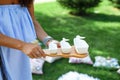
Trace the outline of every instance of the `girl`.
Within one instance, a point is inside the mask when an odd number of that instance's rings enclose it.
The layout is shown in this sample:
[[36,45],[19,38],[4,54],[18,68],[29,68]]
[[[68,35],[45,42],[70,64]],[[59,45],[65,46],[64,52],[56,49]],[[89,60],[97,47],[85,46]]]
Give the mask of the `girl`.
[[37,38],[41,40],[46,45],[48,45],[51,40],[53,40],[52,37],[48,36],[48,34],[44,31],[40,25],[36,20],[34,16],[34,13],[33,0],[0,0],[0,80],[32,80],[32,77],[30,69],[29,56],[30,58],[45,57],[45,55],[41,47],[36,44],[32,44],[31,42],[35,40]]

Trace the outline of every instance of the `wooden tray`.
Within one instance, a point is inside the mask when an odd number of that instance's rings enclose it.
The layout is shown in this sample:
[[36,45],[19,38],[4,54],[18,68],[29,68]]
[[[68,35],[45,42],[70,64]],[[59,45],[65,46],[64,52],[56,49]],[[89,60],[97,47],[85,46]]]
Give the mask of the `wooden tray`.
[[70,57],[83,58],[85,57],[89,54],[87,53],[78,54],[75,50],[74,46],[73,45],[71,52],[69,53],[62,53],[61,49],[59,47],[56,54],[49,53],[51,52],[47,49],[44,49],[44,53],[45,51],[46,56],[55,57],[60,57],[69,58]]

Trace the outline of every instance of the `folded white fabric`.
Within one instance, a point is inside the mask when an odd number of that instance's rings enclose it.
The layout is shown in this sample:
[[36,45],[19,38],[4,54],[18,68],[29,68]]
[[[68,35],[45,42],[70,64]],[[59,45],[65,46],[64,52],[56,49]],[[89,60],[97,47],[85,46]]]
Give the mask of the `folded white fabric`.
[[89,55],[83,58],[79,58],[71,57],[69,59],[69,63],[80,63],[91,64],[92,66],[93,62],[90,57]]
[[117,73],[120,74],[120,69],[119,70],[118,68]]
[[112,68],[116,68],[116,69],[120,68],[119,63],[118,65],[118,60],[115,58],[107,58],[100,56],[96,56],[95,59],[95,63],[92,65],[95,67],[99,67]]
[[46,56],[44,60],[49,63],[53,63],[55,61],[59,59],[61,59],[61,57],[52,57]]
[[43,66],[45,61],[43,59],[39,58],[35,59],[30,59],[31,69],[33,74],[43,74]]
[[60,80],[101,80],[97,78],[95,78],[86,74],[79,73],[74,71],[69,71],[68,73],[64,74],[57,79]]

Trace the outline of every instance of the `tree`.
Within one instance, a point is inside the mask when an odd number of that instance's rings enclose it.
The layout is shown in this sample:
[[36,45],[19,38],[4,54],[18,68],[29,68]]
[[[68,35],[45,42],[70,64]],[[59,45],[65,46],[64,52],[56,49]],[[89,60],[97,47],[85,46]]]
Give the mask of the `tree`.
[[114,5],[116,7],[120,9],[120,0],[110,0]]
[[98,6],[98,4],[102,1],[100,0],[57,0],[57,2],[59,2],[62,6],[67,8],[70,9],[72,14],[79,15],[83,15],[87,13],[88,9]]

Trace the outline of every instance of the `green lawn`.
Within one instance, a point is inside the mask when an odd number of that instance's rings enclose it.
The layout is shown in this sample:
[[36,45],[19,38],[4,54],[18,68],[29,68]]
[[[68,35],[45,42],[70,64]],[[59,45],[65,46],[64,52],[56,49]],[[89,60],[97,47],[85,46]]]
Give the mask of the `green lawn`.
[[[47,33],[52,36],[57,40],[61,40],[64,37],[70,39],[70,42],[72,46],[73,44],[73,38],[77,35],[85,36],[86,38],[85,40],[87,41],[90,47],[89,49],[90,55],[93,61],[95,56],[100,56],[109,57],[107,56],[118,58],[116,59],[120,60],[120,55],[119,57],[120,49],[120,10],[117,9],[111,6],[111,4],[107,2],[107,0],[104,1],[106,2],[101,3],[99,7],[95,8],[95,12],[96,11],[100,13],[94,13],[86,17],[79,17],[73,16],[68,14],[68,10],[65,9],[61,7],[58,3],[54,2],[53,2],[38,4],[35,5],[35,14],[37,19],[41,24]],[[34,80],[57,80],[59,76],[70,71],[78,71],[76,72],[87,74],[91,76],[100,78],[102,80],[118,80],[120,79],[120,75],[116,73],[116,70],[113,70],[101,68],[96,68],[91,65],[83,64],[70,64],[68,63],[68,59],[63,58],[59,60],[58,60],[51,64],[46,62],[44,65],[43,70],[44,74],[42,75],[33,75]]]

